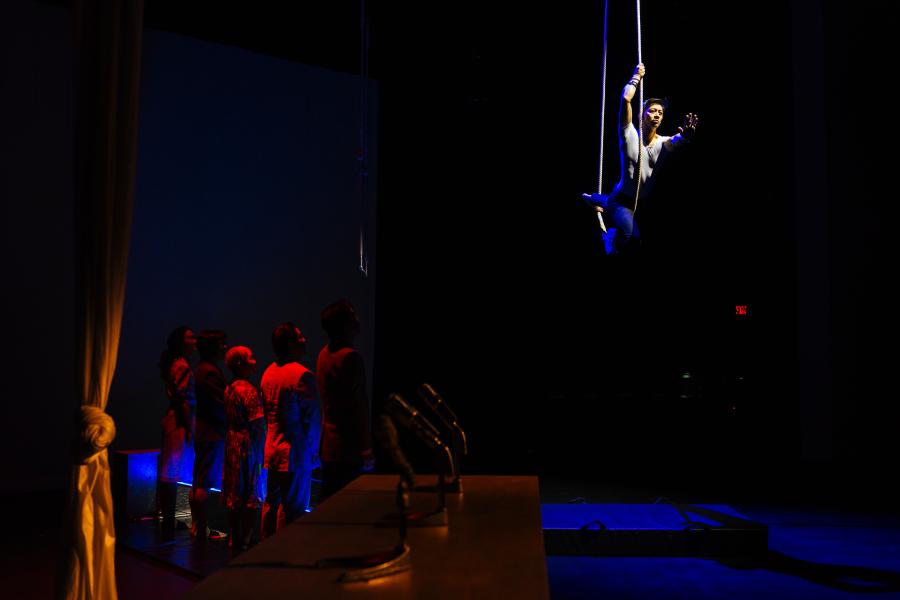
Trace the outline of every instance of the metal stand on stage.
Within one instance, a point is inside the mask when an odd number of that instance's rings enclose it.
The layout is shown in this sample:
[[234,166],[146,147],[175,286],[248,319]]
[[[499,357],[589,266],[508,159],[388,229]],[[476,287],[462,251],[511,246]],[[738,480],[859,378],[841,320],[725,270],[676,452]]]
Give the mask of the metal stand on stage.
[[[395,574],[410,569],[410,549],[407,543],[407,517],[409,502],[409,486],[402,476],[397,485],[396,498],[399,515],[398,527],[400,538],[398,545],[388,553],[371,555],[355,559],[356,564],[340,564],[351,568],[339,577],[338,582],[345,583],[367,581]],[[320,562],[317,566],[326,567],[335,565],[326,561]]]

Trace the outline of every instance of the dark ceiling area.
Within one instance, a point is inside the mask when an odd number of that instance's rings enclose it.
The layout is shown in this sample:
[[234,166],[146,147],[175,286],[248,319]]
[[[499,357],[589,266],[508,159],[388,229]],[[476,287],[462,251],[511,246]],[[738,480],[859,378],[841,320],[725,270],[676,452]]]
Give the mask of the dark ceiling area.
[[[360,69],[361,7],[358,1],[337,0],[328,2],[290,2],[267,0],[228,3],[203,0],[196,2],[180,2],[168,0],[149,0],[145,2],[144,17],[145,26],[211,42],[229,45],[272,56],[350,73],[358,73]],[[71,0],[42,0],[48,4],[70,8],[73,4]]]

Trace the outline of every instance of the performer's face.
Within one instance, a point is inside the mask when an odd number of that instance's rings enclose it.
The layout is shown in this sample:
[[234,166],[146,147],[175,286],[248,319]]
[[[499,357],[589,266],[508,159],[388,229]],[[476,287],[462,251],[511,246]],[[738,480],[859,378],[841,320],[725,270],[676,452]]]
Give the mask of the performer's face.
[[647,108],[644,114],[644,122],[652,128],[656,128],[662,123],[664,111],[663,108],[660,104],[650,104]]
[[297,358],[302,357],[305,353],[307,341],[301,330],[299,328],[295,328],[295,331],[297,338],[294,348],[294,353]]
[[348,324],[348,334],[352,337],[354,337],[360,333],[360,321],[358,316],[355,311],[351,311],[351,316],[350,320]]
[[197,339],[195,333],[189,329],[184,332],[183,344],[184,352],[185,356],[189,356],[195,352],[197,347]]

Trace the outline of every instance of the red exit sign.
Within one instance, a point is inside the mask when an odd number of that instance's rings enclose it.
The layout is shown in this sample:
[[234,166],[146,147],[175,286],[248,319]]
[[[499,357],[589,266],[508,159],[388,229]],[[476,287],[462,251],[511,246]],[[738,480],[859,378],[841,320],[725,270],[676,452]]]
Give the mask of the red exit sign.
[[735,305],[735,315],[742,316],[748,316],[748,305]]

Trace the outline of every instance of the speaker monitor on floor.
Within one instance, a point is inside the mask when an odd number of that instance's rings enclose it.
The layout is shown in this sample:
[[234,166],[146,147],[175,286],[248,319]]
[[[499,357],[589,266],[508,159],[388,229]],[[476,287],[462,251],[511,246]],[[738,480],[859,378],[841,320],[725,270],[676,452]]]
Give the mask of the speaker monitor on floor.
[[159,448],[149,450],[134,450],[116,451],[111,454],[111,487],[114,504],[115,521],[117,529],[122,530],[127,523],[147,518],[156,518],[156,489]]

